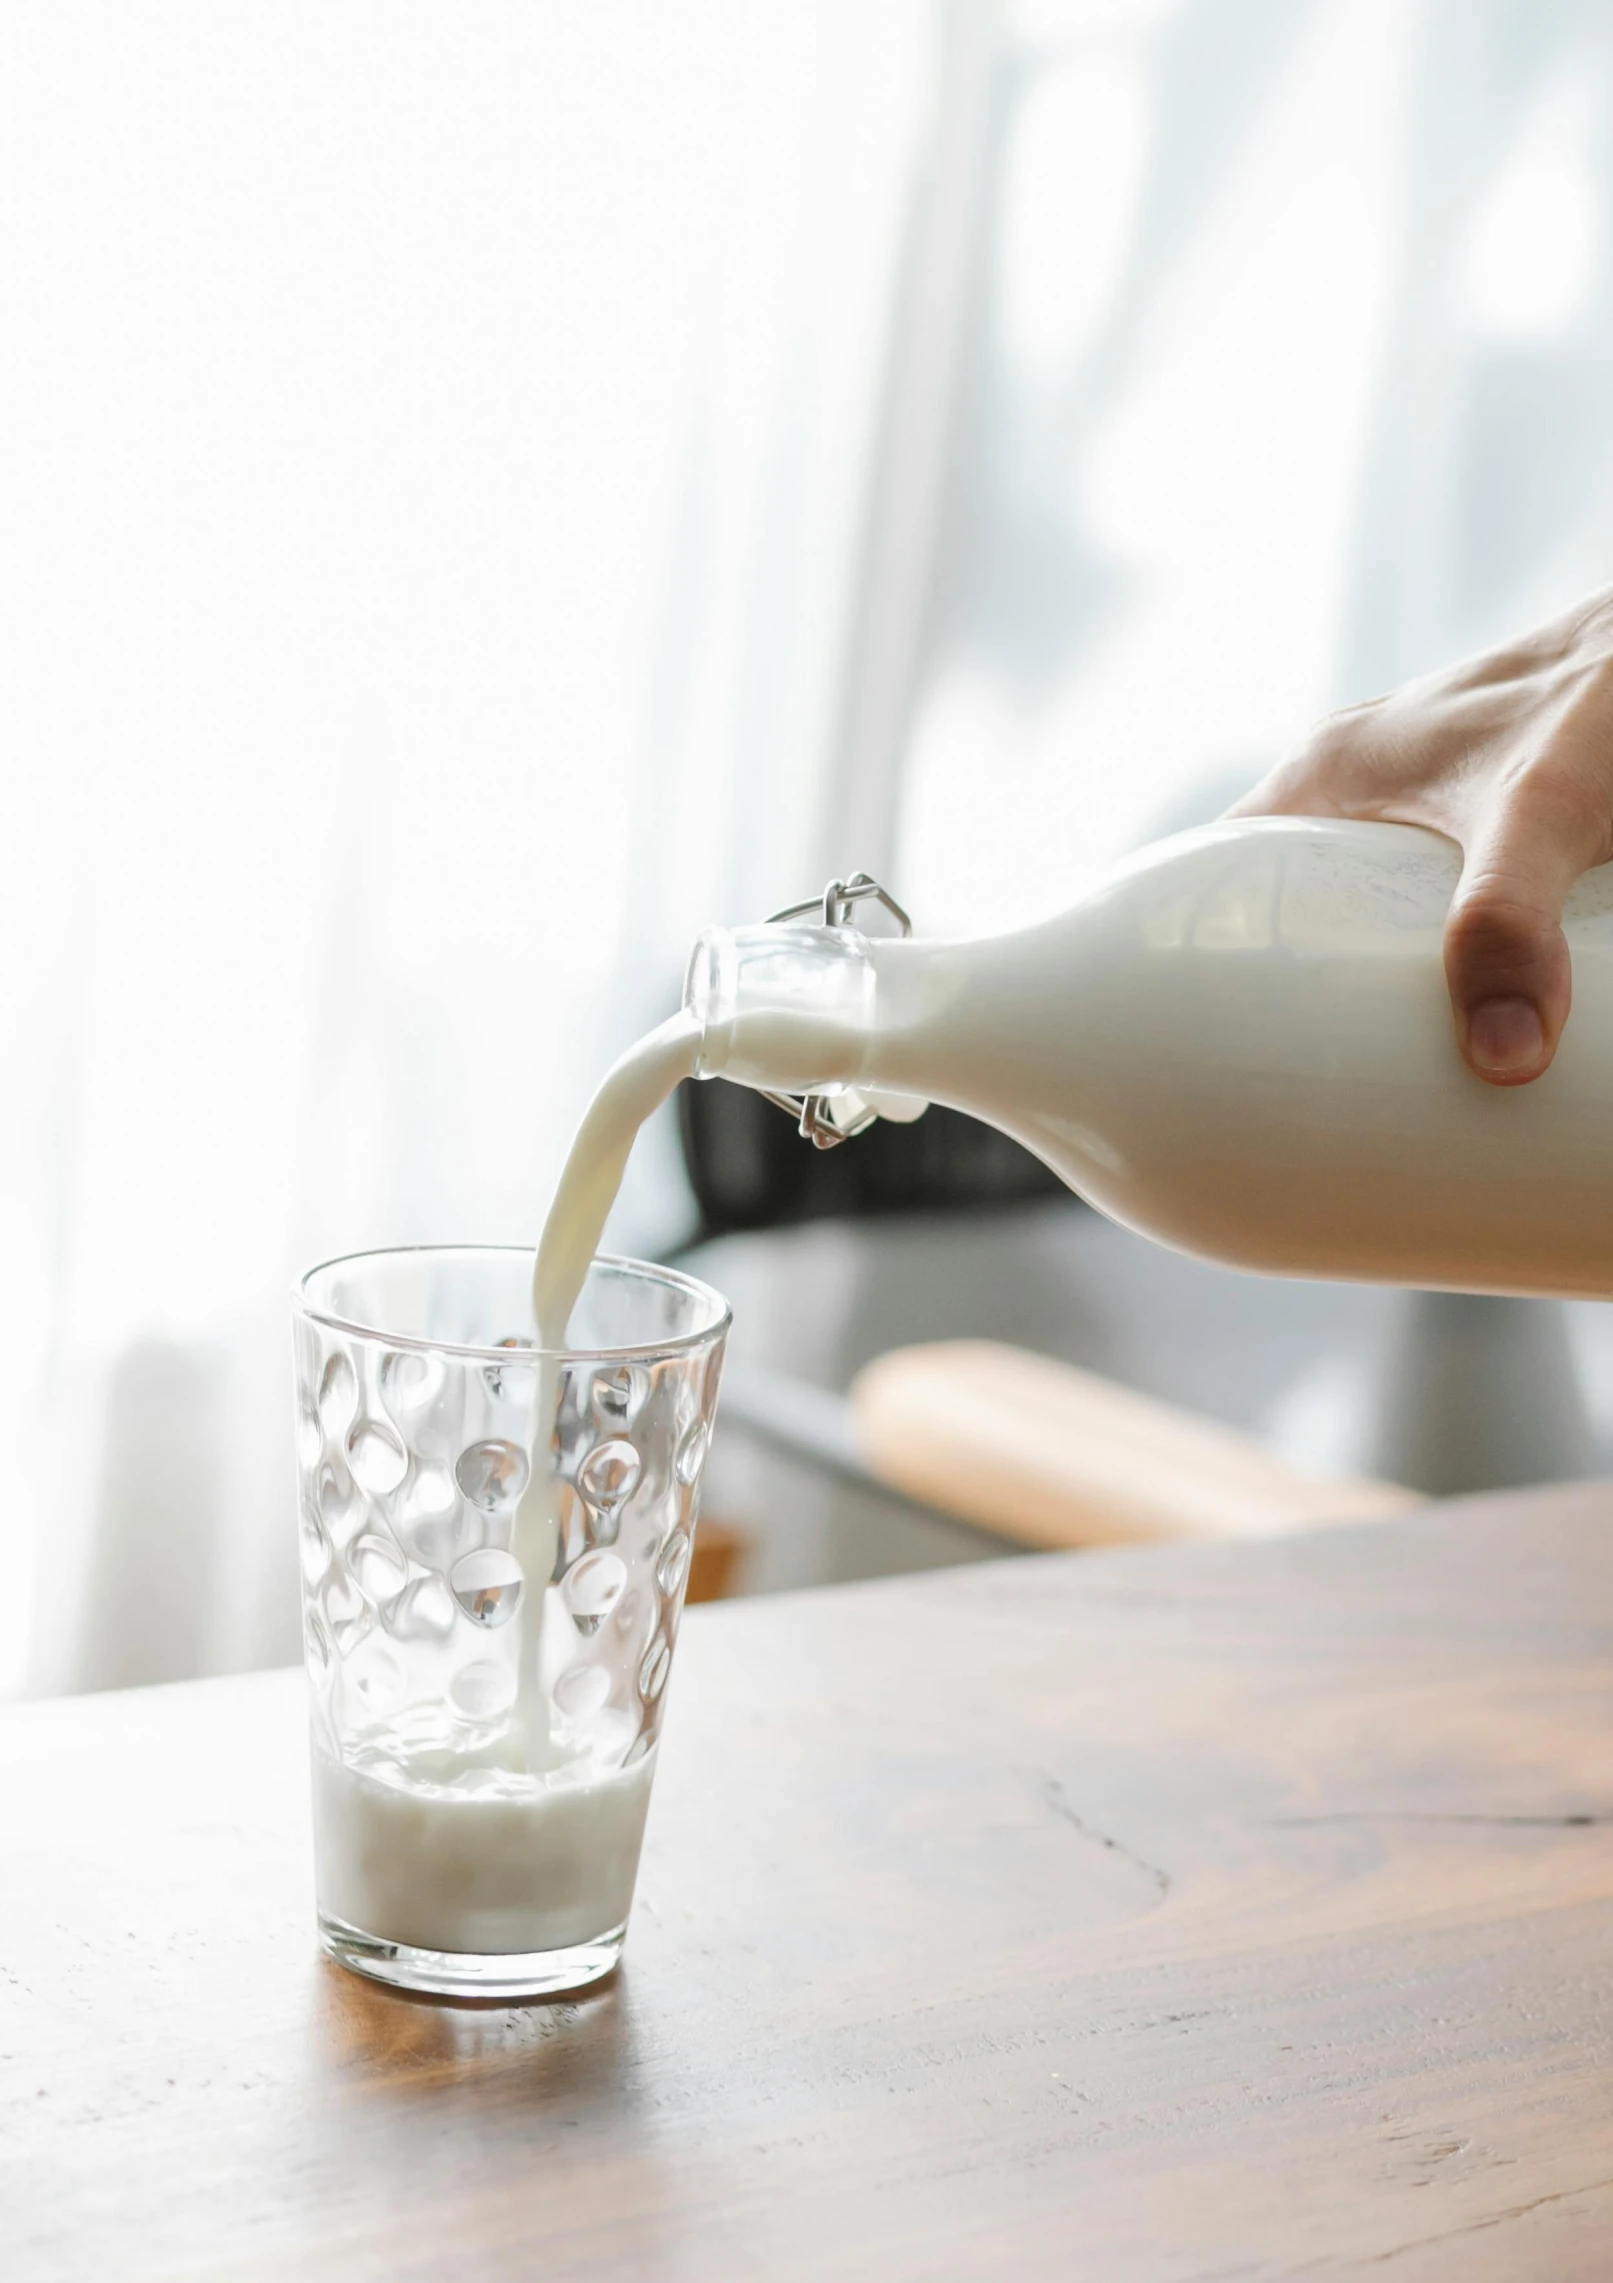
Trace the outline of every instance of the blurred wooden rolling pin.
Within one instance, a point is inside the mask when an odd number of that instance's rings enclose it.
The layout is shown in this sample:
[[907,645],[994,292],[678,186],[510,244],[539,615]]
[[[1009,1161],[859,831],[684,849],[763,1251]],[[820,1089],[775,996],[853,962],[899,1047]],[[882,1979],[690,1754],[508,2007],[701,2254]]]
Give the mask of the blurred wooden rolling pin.
[[868,1365],[853,1384],[849,1400],[855,1446],[871,1476],[907,1497],[998,1535],[1046,1548],[1171,1539],[1255,1537],[1323,1523],[1383,1518],[1421,1503],[1416,1493],[1385,1481],[1317,1476],[1295,1467],[1251,1435],[1049,1358],[993,1342],[957,1341],[897,1349]]

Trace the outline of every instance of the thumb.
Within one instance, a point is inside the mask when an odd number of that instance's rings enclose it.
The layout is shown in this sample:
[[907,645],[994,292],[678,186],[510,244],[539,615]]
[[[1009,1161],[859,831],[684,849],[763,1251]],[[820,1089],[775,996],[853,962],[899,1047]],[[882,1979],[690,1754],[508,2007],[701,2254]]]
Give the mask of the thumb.
[[1502,813],[1465,852],[1464,868],[1445,928],[1445,967],[1461,1052],[1476,1074],[1494,1085],[1511,1086],[1530,1082],[1550,1065],[1570,1009],[1571,964],[1560,916],[1573,881],[1597,858],[1587,839],[1560,815],[1519,804]]

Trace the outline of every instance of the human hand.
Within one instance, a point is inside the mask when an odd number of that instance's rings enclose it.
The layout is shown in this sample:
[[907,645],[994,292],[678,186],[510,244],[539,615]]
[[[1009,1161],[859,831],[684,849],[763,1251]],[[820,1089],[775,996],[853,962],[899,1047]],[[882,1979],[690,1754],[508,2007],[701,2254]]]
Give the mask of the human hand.
[[1572,970],[1560,919],[1568,890],[1585,870],[1613,859],[1613,592],[1610,588],[1529,636],[1331,717],[1229,812],[1234,815],[1291,814],[1377,819],[1431,827],[1459,843],[1464,864],[1444,935],[1445,968],[1460,1050],[1477,1076],[1503,1087],[1527,1083],[1548,1068],[1569,1013]]

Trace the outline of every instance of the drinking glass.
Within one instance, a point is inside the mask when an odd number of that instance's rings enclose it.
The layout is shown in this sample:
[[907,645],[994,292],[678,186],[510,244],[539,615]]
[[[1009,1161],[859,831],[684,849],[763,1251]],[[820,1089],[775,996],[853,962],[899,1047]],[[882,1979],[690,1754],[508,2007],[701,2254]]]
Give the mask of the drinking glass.
[[311,1713],[316,1884],[321,1938],[340,1962],[383,1981],[440,1994],[511,1998],[580,1987],[612,1970],[625,1937],[729,1320],[722,1296],[692,1278],[639,1261],[601,1256],[593,1262],[562,1352],[540,1350],[532,1313],[530,1250],[432,1247],[354,1255],[313,1268],[294,1293],[303,1611]]

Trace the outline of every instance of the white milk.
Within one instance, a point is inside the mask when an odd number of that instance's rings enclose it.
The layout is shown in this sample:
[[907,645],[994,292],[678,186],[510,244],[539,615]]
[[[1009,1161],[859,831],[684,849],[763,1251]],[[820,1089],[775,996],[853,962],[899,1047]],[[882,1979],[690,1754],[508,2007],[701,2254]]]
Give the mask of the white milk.
[[[541,1236],[534,1265],[533,1310],[542,1349],[562,1350],[573,1310],[595,1254],[640,1126],[694,1069],[700,1026],[682,1011],[642,1039],[610,1069],[593,1098],[570,1148]],[[549,1469],[547,1435],[558,1397],[558,1374],[552,1362],[540,1367],[538,1447],[533,1451],[528,1486],[518,1510],[512,1547],[528,1580],[548,1579],[554,1567],[559,1515],[557,1488]]]
[[539,1779],[489,1766],[443,1764],[445,1755],[400,1758],[399,1739],[379,1729],[340,1766],[317,1746],[313,1758],[313,1794],[320,1911],[327,1917],[384,1940],[444,1953],[531,1954],[581,1944],[621,1928],[629,1912],[653,1776],[654,1751],[628,1768],[598,1774],[581,1761]]
[[[517,1513],[511,1546],[527,1580],[530,1614],[523,1612],[521,1685],[514,1715],[494,1730],[446,1719],[427,1735],[407,1721],[377,1724],[348,1746],[340,1764],[316,1744],[313,1777],[320,1909],[328,1917],[377,1939],[446,1954],[530,1955],[585,1943],[618,1930],[628,1915],[652,1783],[654,1750],[628,1768],[617,1764],[635,1730],[625,1716],[612,1753],[609,1716],[595,1716],[579,1739],[551,1715],[547,1682],[572,1656],[576,1632],[551,1584],[560,1512],[548,1445],[560,1382],[553,1362],[540,1366],[537,1435],[529,1483]],[[534,1270],[534,1306],[544,1347],[559,1349],[640,1125],[693,1067],[699,1026],[681,1014],[645,1039],[609,1071],[577,1134],[547,1219]]]
[[701,1028],[693,1016],[682,1011],[643,1038],[612,1066],[593,1098],[570,1148],[540,1239],[534,1269],[533,1306],[542,1347],[563,1349],[570,1318],[615,1200],[638,1129],[695,1067]]
[[[572,1143],[544,1225],[534,1263],[533,1308],[542,1348],[550,1352],[563,1349],[572,1313],[599,1243],[640,1127],[694,1069],[700,1026],[682,1011],[642,1039],[613,1065],[597,1090]],[[558,1401],[559,1373],[552,1360],[541,1363],[537,1403],[538,1432],[528,1483],[517,1512],[511,1546],[529,1582],[552,1577],[558,1544],[561,1499],[549,1463],[549,1433]],[[528,1625],[523,1636],[519,1717],[533,1735],[545,1731],[547,1692],[542,1626]],[[560,1640],[569,1648],[571,1627],[559,1627]]]

